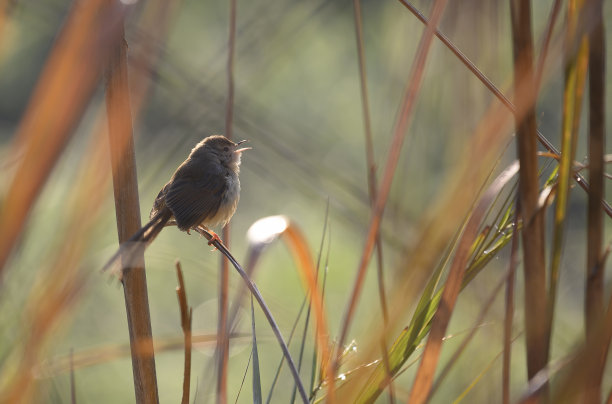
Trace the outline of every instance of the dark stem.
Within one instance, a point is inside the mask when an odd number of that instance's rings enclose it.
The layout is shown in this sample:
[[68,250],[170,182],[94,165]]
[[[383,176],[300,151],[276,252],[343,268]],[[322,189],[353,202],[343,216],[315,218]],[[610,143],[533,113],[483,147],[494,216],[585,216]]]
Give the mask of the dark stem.
[[525,322],[528,378],[533,378],[548,362],[549,343],[547,329],[547,309],[546,272],[544,254],[544,220],[538,205],[539,191],[539,171],[537,157],[537,135],[535,115],[535,105],[533,62],[533,50],[530,0],[510,0],[512,26],[514,67],[514,87],[515,103],[523,103],[516,108],[515,121],[520,164],[519,181],[519,198],[521,210],[525,288]]

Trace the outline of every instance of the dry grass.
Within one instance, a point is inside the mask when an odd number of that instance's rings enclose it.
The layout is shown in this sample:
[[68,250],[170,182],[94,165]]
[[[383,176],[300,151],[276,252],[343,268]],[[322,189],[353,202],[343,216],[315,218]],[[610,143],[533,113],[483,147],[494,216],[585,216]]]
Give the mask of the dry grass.
[[[483,401],[484,392],[502,402],[599,402],[610,397],[606,364],[612,333],[612,302],[606,302],[606,232],[612,212],[606,198],[605,10],[601,0],[552,1],[542,19],[542,4],[524,0],[490,3],[487,7],[509,27],[507,65],[499,72],[480,67],[443,30],[455,24],[484,22],[472,8],[479,0],[458,5],[436,0],[423,15],[415,4],[402,0],[391,6],[354,1],[350,11],[291,4],[280,8],[230,2],[223,38],[197,38],[200,47],[218,41],[222,52],[209,59],[208,71],[186,73],[170,51],[192,26],[172,24],[190,6],[180,2],[127,6],[105,0],[72,3],[6,149],[13,162],[3,174],[0,214],[0,313],[12,313],[1,323],[0,402],[87,401],[95,390],[81,390],[80,377],[96,366],[104,377],[127,355],[126,345],[111,342],[93,350],[77,342],[69,356],[57,354],[63,336],[84,331],[71,322],[79,315],[104,325],[105,312],[124,318],[114,307],[90,313],[86,297],[93,289],[113,289],[97,271],[100,227],[110,218],[102,207],[113,181],[119,243],[140,228],[139,186],[159,175],[137,174],[138,128],[160,125],[149,104],[161,93],[191,82],[190,98],[173,110],[178,123],[184,115],[212,126],[201,101],[223,106],[225,134],[253,133],[254,157],[245,156],[243,176],[247,195],[262,194],[263,206],[245,209],[253,220],[284,209],[286,195],[272,193],[270,183],[285,191],[297,189],[317,201],[329,195],[330,222],[341,229],[333,244],[326,221],[314,224],[306,217],[270,217],[256,222],[249,231],[245,266],[231,254],[243,246],[215,244],[221,255],[218,289],[209,287],[218,270],[200,271],[211,255],[191,255],[187,246],[179,252],[185,271],[177,263],[179,311],[173,311],[175,337],[153,337],[159,308],[150,296],[163,296],[167,285],[160,286],[164,272],[151,272],[150,265],[129,269],[122,279],[127,317],[123,337],[129,336],[134,390],[138,403],[156,403],[171,390],[184,402],[271,400],[337,403]],[[292,19],[293,7],[302,7],[303,25],[291,32],[291,50],[277,48],[282,60],[267,78],[270,87],[283,90],[273,79],[289,74],[283,66],[308,46],[300,41],[301,29],[327,33],[328,26],[311,28],[323,12],[354,25],[346,45],[354,71],[339,69],[338,85],[329,91],[330,100],[351,98],[343,84],[348,76],[358,96],[357,109],[320,118],[321,134],[293,125],[271,124],[254,105],[252,116],[239,98],[251,88],[269,109],[292,102],[261,91],[261,83],[240,81],[259,69],[257,50],[271,44],[242,34],[254,25],[261,33],[273,28],[248,15],[280,16],[274,28],[282,30]],[[375,42],[391,25],[388,10],[398,13],[417,35],[399,40],[415,52],[395,73],[393,95],[382,96],[397,112],[394,120],[380,114],[381,82],[370,82],[388,62],[367,56],[390,44]],[[481,111],[465,119],[454,115],[451,107],[470,109],[442,101],[431,94],[446,89],[446,75],[467,74],[484,94]],[[56,184],[54,174],[64,164],[71,164],[76,179],[61,196],[61,225],[47,228],[35,220],[37,208]],[[427,158],[411,162],[419,153],[419,126],[431,116],[452,122],[437,147],[438,172],[410,172],[431,163]],[[203,335],[193,328],[199,313],[187,305],[187,290],[195,308],[210,289],[220,301],[214,335]],[[250,337],[237,332],[238,314],[249,293],[261,308],[250,307]],[[77,140],[85,125],[93,134],[75,164],[67,151]],[[340,155],[327,137],[342,120],[349,115],[341,130],[355,135],[345,138]],[[322,226],[328,243],[323,268],[324,242],[316,262],[308,243]],[[564,276],[584,285],[584,301],[567,299]],[[583,313],[568,343],[560,344],[565,318],[576,319],[575,306]],[[560,128],[557,134],[538,122],[541,108],[555,112]],[[7,31],[20,16],[10,7],[0,14],[0,29]],[[549,102],[547,85],[562,82],[562,105]],[[216,359],[201,359],[196,349],[216,343]],[[441,53],[458,62],[436,77]],[[33,285],[12,289],[26,267]],[[284,338],[292,321],[291,337],[303,320],[302,341]],[[231,352],[247,342],[253,345],[248,358]],[[417,196],[424,201],[408,226],[405,214],[415,207]],[[178,143],[168,134],[154,155]],[[223,91],[195,84],[202,82],[225,82]],[[130,38],[137,38],[133,50],[124,43],[124,23]],[[283,283],[293,271],[302,289]],[[107,108],[98,108],[96,91],[104,92]],[[283,306],[280,294],[305,302]],[[224,80],[211,73],[217,60],[227,61],[219,68]],[[251,393],[238,385],[251,373]],[[582,264],[573,256],[578,246],[586,251]],[[273,246],[278,239],[287,246],[288,257]],[[6,40],[0,50],[0,65],[9,54]],[[68,374],[70,387],[64,392],[59,380]],[[275,156],[285,158],[287,166],[273,166]],[[98,118],[92,129],[84,123],[91,114]],[[238,64],[248,54],[256,67]],[[334,70],[314,63],[300,68]],[[245,228],[234,223],[232,240]],[[483,72],[503,78],[504,88]],[[578,165],[575,160],[584,151],[588,160]],[[496,331],[490,333],[482,324],[490,320]],[[465,330],[467,335],[456,342],[457,330]],[[236,300],[229,306],[231,290],[236,289]],[[177,375],[175,383],[158,375]],[[578,170],[588,169],[588,182]],[[181,367],[169,360],[181,357]]]

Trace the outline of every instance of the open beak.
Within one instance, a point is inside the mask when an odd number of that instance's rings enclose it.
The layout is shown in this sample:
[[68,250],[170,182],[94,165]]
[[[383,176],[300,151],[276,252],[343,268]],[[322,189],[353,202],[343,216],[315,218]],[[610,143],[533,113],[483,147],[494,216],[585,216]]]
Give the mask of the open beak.
[[[242,153],[243,151],[250,150],[253,148],[251,147],[243,147],[245,148],[241,148],[234,151],[237,153]],[[237,146],[243,143],[247,142],[246,138],[245,140],[242,140],[236,143],[236,147]]]

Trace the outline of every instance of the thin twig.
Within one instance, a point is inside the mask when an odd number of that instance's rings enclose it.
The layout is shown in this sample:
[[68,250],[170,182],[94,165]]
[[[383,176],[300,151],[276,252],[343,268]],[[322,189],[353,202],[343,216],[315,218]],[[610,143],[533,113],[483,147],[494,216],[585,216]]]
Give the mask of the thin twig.
[[[362,20],[360,0],[353,0],[354,18],[357,47],[362,106],[362,111],[364,122],[364,130],[366,141],[366,155],[368,170],[367,176],[371,210],[374,211],[376,196],[377,185],[376,180],[376,168],[372,136],[367,79],[363,38]],[[376,233],[376,253],[377,275],[379,298],[383,319],[384,326],[388,327],[388,314],[386,292],[384,281],[383,257],[382,244],[380,232]],[[388,386],[389,400],[391,404],[395,404],[394,392],[388,355],[388,350],[384,336],[380,342],[383,360],[387,372],[388,378],[386,385]]]
[[245,382],[248,371],[253,355],[253,351],[252,349],[247,362],[247,363],[240,386],[238,392],[236,396],[235,404],[237,404]]
[[559,12],[561,8],[562,0],[554,0],[551,10],[550,15],[547,22],[547,26],[545,32],[536,67],[535,74],[535,88],[539,91],[543,74],[546,59],[554,28]]
[[[219,338],[217,349],[218,368],[217,381],[217,399],[219,403],[227,403],[227,369],[229,357],[229,335],[228,312],[229,288],[229,265],[227,259],[221,256],[220,266],[218,332]],[[232,139],[233,127],[232,129],[233,118],[234,96],[234,64],[235,42],[236,20],[236,0],[230,0],[229,9],[229,29],[228,48],[227,71],[227,91],[225,125],[225,135],[228,139]],[[225,242],[229,247],[230,243],[230,224],[227,224],[223,229],[222,235]]]
[[[129,344],[112,344],[99,347],[90,348],[85,350],[77,351],[74,357],[74,365],[75,369],[90,367],[110,362],[115,359],[124,359],[130,355],[130,348]],[[69,356],[58,356],[33,366],[33,374],[47,377],[51,377],[69,372],[70,368],[70,360]],[[155,351],[159,353],[179,350],[184,351],[184,335],[159,338],[154,340]],[[200,333],[192,334],[192,346],[198,346],[204,348],[214,347],[216,340],[216,334]],[[247,344],[250,340],[250,334],[240,334],[236,333],[229,336],[234,340],[242,344]],[[144,353],[145,345],[139,349]]]

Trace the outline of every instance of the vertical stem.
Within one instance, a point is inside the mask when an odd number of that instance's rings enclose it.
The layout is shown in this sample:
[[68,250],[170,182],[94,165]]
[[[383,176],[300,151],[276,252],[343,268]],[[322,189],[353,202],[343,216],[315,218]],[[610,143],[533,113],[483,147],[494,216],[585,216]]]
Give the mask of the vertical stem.
[[555,24],[559,13],[561,8],[562,2],[561,0],[554,0],[550,13],[540,51],[536,67],[535,76],[535,88],[539,90],[546,60],[547,55]]
[[234,94],[234,64],[235,42],[236,20],[236,9],[237,7],[236,0],[230,0],[229,36],[228,43],[227,77],[227,82],[228,88],[226,104],[225,129],[225,136],[231,140],[233,136],[233,116]]
[[[219,318],[217,347],[218,357],[217,402],[222,403],[227,403],[227,369],[229,357],[229,337],[228,314],[229,282],[229,262],[222,254],[220,266],[219,303]],[[235,40],[236,22],[236,0],[230,0],[230,7],[227,71],[227,79],[228,89],[226,105],[225,128],[225,137],[232,139],[233,106],[234,102],[234,77],[233,73],[234,65]],[[228,224],[224,227],[222,235],[226,246],[230,247],[230,225]]]
[[596,0],[589,2],[597,8],[592,14],[594,27],[591,33],[589,55],[589,180],[591,187],[591,191],[588,196],[588,231],[586,309],[586,328],[587,336],[597,329],[603,318],[603,269],[601,265],[603,232],[603,214],[599,204],[604,195],[604,185],[605,119],[605,40],[602,13],[602,1]]
[[[603,213],[600,207],[600,200],[605,196],[604,165],[605,139],[605,40],[602,9],[603,1],[599,0],[591,0],[586,4],[589,11],[587,20],[593,28],[590,34],[589,53],[589,134],[588,138],[589,158],[589,180],[592,191],[588,194],[587,229],[587,255],[585,305],[585,314],[587,343],[597,340],[597,334],[604,320],[604,272],[602,244],[603,238]],[[601,401],[601,386],[608,343],[601,347],[601,355],[595,355],[595,361],[589,367],[589,372],[585,389],[585,402],[597,403]]]
[[[360,0],[353,0],[355,29],[357,46],[362,106],[362,111],[364,122],[364,128],[366,144],[366,156],[368,169],[367,176],[371,209],[373,214],[376,198],[376,191],[377,187],[376,178],[376,168],[372,135],[368,92],[364,45],[363,40],[362,18]],[[384,326],[388,327],[388,313],[386,291],[384,283],[383,256],[381,236],[379,232],[376,236],[376,252],[377,274],[379,297]],[[388,355],[388,350],[384,336],[380,342],[383,362],[387,371],[388,377],[387,383],[389,392],[389,400],[391,404],[395,403],[394,392]]]
[[535,104],[533,62],[533,51],[530,0],[510,0],[513,39],[515,104],[518,111],[515,116],[519,158],[520,162],[519,183],[519,197],[523,226],[522,230],[525,289],[525,322],[528,378],[533,378],[537,372],[546,366],[548,359],[549,345],[546,322],[547,316],[546,275],[545,271],[543,217],[538,208],[539,187],[537,155],[537,136],[535,114]]
[[[123,21],[121,21],[120,38],[118,45],[112,52],[108,70],[106,93],[106,100],[113,179],[118,236],[120,244],[141,228],[136,168],[128,85],[126,45],[123,30]],[[144,261],[142,255],[138,260],[143,264],[132,268],[126,268],[122,279],[128,323],[136,401],[138,403],[158,403],[158,397],[155,365]],[[109,0],[109,7],[118,7],[115,3]]]

